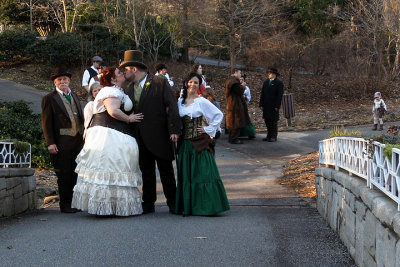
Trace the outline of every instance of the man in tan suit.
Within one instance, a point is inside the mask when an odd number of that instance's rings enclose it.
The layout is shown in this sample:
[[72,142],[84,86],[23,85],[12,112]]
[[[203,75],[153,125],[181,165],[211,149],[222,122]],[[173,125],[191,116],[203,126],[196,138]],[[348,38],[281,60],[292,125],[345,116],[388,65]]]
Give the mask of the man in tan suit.
[[84,119],[80,102],[76,94],[73,93],[69,87],[71,75],[66,69],[60,68],[56,68],[50,76],[55,86],[55,90],[43,97],[42,102],[42,115],[41,113],[42,128],[53,166],[58,179],[57,181],[59,189],[60,205],[61,212],[66,213],[74,213],[79,210],[71,208],[73,189],[77,180],[77,175],[75,172],[76,165],[75,160],[83,145],[83,123]]

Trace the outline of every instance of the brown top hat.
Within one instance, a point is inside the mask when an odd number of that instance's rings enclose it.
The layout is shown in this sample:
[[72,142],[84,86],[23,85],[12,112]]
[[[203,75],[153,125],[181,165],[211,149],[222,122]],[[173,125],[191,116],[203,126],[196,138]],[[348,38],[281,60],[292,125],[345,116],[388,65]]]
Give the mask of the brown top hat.
[[70,78],[72,77],[72,74],[68,72],[66,68],[62,67],[56,67],[53,71],[50,76],[51,80],[54,81],[57,77],[66,76]]
[[277,75],[278,77],[280,74],[276,68],[271,68],[266,72],[269,73],[273,73]]
[[121,63],[119,67],[122,68],[128,66],[136,66],[143,69],[147,69],[147,66],[141,62],[143,59],[143,55],[141,51],[137,50],[126,50],[124,53],[124,59]]

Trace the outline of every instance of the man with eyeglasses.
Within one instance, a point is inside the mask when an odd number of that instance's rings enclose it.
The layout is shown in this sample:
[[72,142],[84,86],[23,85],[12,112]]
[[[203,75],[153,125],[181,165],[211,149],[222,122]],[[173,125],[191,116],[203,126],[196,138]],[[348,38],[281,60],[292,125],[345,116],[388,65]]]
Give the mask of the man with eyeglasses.
[[82,80],[82,87],[84,87],[88,93],[89,91],[89,83],[92,77],[96,77],[99,73],[99,69],[101,68],[101,63],[102,65],[103,59],[99,56],[94,56],[92,59],[92,66],[85,70]]

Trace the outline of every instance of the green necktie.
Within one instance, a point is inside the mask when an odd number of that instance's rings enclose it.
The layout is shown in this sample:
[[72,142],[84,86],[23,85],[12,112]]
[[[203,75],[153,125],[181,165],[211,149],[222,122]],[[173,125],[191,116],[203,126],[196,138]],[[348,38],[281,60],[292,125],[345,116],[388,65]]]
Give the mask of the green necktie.
[[67,100],[71,105],[71,95],[63,93],[63,95]]
[[272,84],[272,80],[270,78],[269,83],[270,86]]
[[140,99],[141,94],[143,89],[140,84],[140,82],[136,83],[134,85],[134,98],[135,102],[137,102],[138,103]]

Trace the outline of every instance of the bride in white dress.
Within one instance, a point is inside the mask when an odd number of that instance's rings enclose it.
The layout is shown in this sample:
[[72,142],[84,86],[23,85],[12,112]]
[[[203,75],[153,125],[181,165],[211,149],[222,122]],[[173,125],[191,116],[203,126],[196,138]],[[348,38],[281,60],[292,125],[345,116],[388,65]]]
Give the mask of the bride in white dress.
[[110,68],[105,70],[100,82],[104,86],[94,100],[93,117],[88,128],[84,147],[76,158],[77,166],[75,170],[78,174],[78,178],[73,194],[72,207],[86,211],[91,214],[126,216],[142,214],[141,195],[137,187],[143,184],[138,164],[138,158],[139,154],[136,140],[132,135],[132,127],[129,123],[139,122],[143,118],[142,114],[129,114],[133,107],[132,102],[120,86],[126,81],[123,74],[118,68]]

